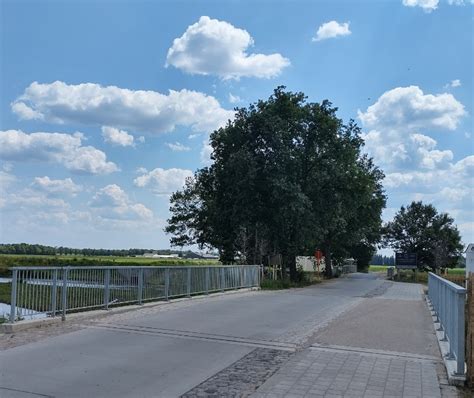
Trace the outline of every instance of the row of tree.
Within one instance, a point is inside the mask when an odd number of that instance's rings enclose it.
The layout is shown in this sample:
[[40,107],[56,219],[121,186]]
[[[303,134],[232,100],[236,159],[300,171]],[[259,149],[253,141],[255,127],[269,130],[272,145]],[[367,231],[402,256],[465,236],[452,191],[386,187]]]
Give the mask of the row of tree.
[[[267,101],[260,101],[245,108],[237,108],[234,120],[213,133],[210,138],[213,163],[208,167],[197,170],[192,178],[188,178],[184,188],[170,196],[171,216],[165,231],[172,235],[171,244],[175,246],[196,245],[218,249],[222,263],[261,263],[264,256],[281,254],[285,266],[289,268],[292,278],[296,276],[295,255],[312,255],[317,248],[323,250],[327,266],[327,273],[331,273],[332,260],[338,261],[346,257],[355,257],[360,268],[368,266],[378,246],[390,247],[397,251],[417,253],[420,268],[434,268],[455,265],[462,249],[459,232],[447,214],[438,214],[433,206],[417,202],[401,209],[392,222],[382,225],[381,213],[387,201],[382,184],[384,174],[362,150],[363,144],[359,128],[352,120],[345,124],[336,115],[337,109],[329,102],[309,103],[303,93],[286,92],[284,87],[278,87]],[[378,263],[393,264],[393,259],[379,258]]]
[[210,138],[213,162],[211,166],[196,171],[193,177],[188,179],[183,190],[174,193],[171,198],[171,217],[165,230],[172,235],[171,244],[178,246],[197,244],[201,247],[217,248],[223,263],[259,263],[265,255],[280,254],[292,277],[296,274],[295,255],[312,255],[317,247],[324,251],[328,273],[333,259],[338,260],[350,256],[368,264],[380,239],[381,213],[386,201],[382,185],[383,174],[361,150],[363,145],[359,128],[352,120],[345,124],[336,115],[337,110],[330,102],[310,103],[302,93],[287,92],[284,87],[278,87],[267,101],[260,101],[246,108],[237,108],[234,120],[213,133]]
[[90,257],[95,256],[131,257],[140,255],[151,252],[164,255],[177,254],[181,257],[188,258],[200,258],[201,256],[191,251],[181,251],[165,249],[163,250],[139,249],[135,248],[127,249],[112,249],[72,248],[60,246],[58,247],[36,244],[18,243],[14,243],[10,244],[0,244],[0,254],[33,255],[63,255],[86,256]]
[[387,256],[380,254],[374,254],[370,262],[370,265],[383,265],[394,266],[395,264],[395,260],[394,256]]

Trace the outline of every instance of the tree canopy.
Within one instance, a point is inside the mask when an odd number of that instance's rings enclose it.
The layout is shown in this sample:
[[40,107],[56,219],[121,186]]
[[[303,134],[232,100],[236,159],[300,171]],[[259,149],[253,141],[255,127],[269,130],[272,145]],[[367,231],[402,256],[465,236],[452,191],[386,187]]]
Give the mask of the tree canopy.
[[400,210],[395,216],[393,221],[387,223],[383,228],[384,240],[385,244],[393,248],[395,251],[404,252],[416,253],[419,267],[434,270],[447,267],[454,267],[458,262],[462,252],[463,247],[458,229],[454,224],[454,220],[446,213],[439,213],[433,205],[429,204],[424,204],[420,201],[414,201],[407,207],[402,206]]
[[368,156],[362,154],[363,141],[360,136],[360,129],[352,120],[345,124],[336,115],[337,110],[327,99],[321,103],[309,103],[303,93],[286,92],[284,87],[278,87],[267,101],[262,100],[245,108],[237,108],[234,120],[210,136],[213,164],[198,171],[186,181],[185,187],[171,196],[171,216],[165,231],[172,234],[171,243],[178,246],[195,244],[217,248],[223,263],[239,261],[258,264],[265,255],[280,253],[284,262],[294,276],[296,255],[313,254],[317,247],[324,251],[329,272],[332,258],[338,259],[350,254],[354,247],[364,248],[371,251],[367,261],[371,259],[373,247],[380,239],[381,213],[386,201],[381,182],[384,176]]

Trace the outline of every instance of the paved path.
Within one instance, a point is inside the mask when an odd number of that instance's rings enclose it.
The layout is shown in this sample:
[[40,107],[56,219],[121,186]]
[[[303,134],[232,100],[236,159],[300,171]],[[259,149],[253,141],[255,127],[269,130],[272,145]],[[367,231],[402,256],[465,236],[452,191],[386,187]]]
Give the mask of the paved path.
[[[420,287],[417,292],[402,284],[395,285],[368,275],[355,276],[307,288],[273,292],[247,292],[190,300],[147,308],[130,313],[111,315],[97,321],[75,324],[67,333],[14,347],[16,343],[28,341],[28,331],[12,337],[7,349],[0,352],[0,397],[22,398],[39,396],[58,397],[192,397],[273,396],[277,394],[300,396],[317,393],[321,396],[349,396],[374,391],[374,396],[380,395],[381,384],[385,382],[382,396],[400,392],[394,385],[403,385],[403,393],[421,396],[432,391],[436,398],[440,392],[435,370],[439,357],[427,319],[427,310],[422,301]],[[401,348],[388,343],[400,337],[401,331],[373,340],[377,343],[373,347],[365,335],[377,336],[386,332],[384,316],[376,309],[393,302],[396,308],[399,303],[416,305],[396,312],[396,321],[414,336]],[[404,352],[405,356],[372,350],[379,348],[386,351],[387,347]],[[359,324],[352,314],[366,314],[366,323]],[[375,299],[379,305],[370,306]]]

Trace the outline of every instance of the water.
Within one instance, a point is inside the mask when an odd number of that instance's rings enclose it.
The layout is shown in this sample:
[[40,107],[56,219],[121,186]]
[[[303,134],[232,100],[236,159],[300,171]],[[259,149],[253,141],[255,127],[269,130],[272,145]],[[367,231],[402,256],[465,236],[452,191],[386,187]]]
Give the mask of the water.
[[[21,310],[22,316],[23,319],[27,320],[45,318],[48,316],[44,313],[41,313],[27,309],[22,308],[17,310]],[[11,309],[11,305],[4,303],[0,303],[0,317],[9,318]],[[27,313],[27,316],[22,314]]]

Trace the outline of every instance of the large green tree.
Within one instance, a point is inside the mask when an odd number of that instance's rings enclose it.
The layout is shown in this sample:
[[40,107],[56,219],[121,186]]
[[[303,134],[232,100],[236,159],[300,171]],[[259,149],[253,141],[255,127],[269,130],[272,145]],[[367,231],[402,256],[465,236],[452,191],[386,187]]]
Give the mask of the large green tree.
[[291,276],[295,275],[295,255],[312,254],[316,248],[324,249],[328,272],[331,272],[331,258],[338,259],[350,254],[353,247],[363,244],[372,247],[380,238],[381,212],[386,202],[381,183],[383,174],[361,150],[363,144],[358,127],[352,121],[345,125],[336,115],[337,109],[329,102],[309,103],[302,93],[287,92],[280,86],[269,99],[237,110],[234,120],[212,134],[210,140],[213,151],[213,164],[196,172],[193,178],[188,180],[183,190],[173,194],[171,198],[171,214],[166,231],[172,234],[171,243],[175,245],[196,244],[218,248],[222,262],[234,262],[237,258],[248,263],[260,262],[263,255],[281,253],[285,266],[290,268]]
[[406,207],[402,206],[400,210],[395,216],[393,221],[387,223],[384,227],[383,233],[384,235],[383,239],[386,245],[399,252],[405,252],[416,253],[419,267],[434,270],[447,267],[452,267],[456,265],[461,254],[463,247],[458,229],[454,224],[454,220],[447,213],[439,213],[433,205],[429,204],[424,204],[420,201],[414,201]]

